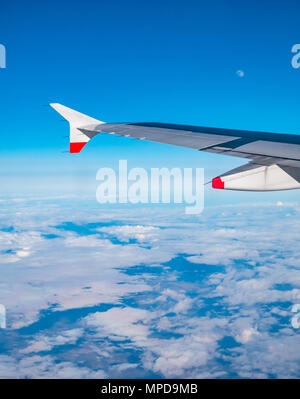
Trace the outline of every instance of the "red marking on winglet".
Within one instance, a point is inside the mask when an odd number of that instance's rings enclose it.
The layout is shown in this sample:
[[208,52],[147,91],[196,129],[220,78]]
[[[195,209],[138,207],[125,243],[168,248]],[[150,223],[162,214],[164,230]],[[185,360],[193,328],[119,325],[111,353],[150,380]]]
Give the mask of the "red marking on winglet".
[[79,153],[82,149],[87,143],[88,142],[84,142],[74,143],[70,142],[70,153]]
[[213,179],[212,182],[212,188],[219,189],[224,189],[224,183],[221,179],[220,177],[217,177]]

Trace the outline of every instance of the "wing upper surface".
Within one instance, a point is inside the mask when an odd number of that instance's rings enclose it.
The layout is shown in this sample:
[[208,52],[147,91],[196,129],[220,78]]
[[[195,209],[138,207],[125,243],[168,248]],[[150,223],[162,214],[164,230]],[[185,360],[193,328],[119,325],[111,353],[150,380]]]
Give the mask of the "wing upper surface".
[[287,134],[271,133],[225,129],[155,123],[118,123],[99,125],[99,132],[112,134],[155,142],[169,144],[209,152],[249,159],[256,163],[264,165],[269,165],[274,163],[289,166],[300,167],[300,136]]

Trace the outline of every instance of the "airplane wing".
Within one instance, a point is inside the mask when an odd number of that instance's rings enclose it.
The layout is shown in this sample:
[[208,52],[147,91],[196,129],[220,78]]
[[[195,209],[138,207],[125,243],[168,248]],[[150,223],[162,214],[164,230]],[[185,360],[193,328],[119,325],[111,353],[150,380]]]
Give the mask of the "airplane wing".
[[217,177],[212,180],[212,188],[253,191],[268,191],[300,188],[300,136],[296,135],[216,128],[149,122],[106,123],[95,119],[57,103],[49,104],[70,123],[70,153],[79,153],[87,142],[96,135],[100,133],[111,134],[143,140],[185,147],[207,152],[228,155],[248,159],[249,163]]

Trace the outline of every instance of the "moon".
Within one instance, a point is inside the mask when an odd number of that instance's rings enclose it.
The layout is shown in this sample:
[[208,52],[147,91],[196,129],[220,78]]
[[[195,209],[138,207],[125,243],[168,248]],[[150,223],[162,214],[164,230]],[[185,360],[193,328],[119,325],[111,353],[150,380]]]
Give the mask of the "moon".
[[236,73],[240,78],[244,77],[245,74],[243,70],[237,70]]

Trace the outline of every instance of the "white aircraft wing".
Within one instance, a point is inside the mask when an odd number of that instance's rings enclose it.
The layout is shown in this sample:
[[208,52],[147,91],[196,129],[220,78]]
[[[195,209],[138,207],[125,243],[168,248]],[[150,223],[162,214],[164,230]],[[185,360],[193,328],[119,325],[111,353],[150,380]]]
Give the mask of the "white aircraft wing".
[[300,136],[288,134],[270,133],[241,130],[225,129],[151,122],[107,123],[90,117],[57,103],[49,104],[70,123],[70,153],[79,153],[87,142],[96,135],[100,133],[111,134],[143,140],[185,147],[207,152],[222,154],[249,159],[249,163],[215,178],[212,181],[212,187],[235,190],[262,191],[282,190],[300,188]]

